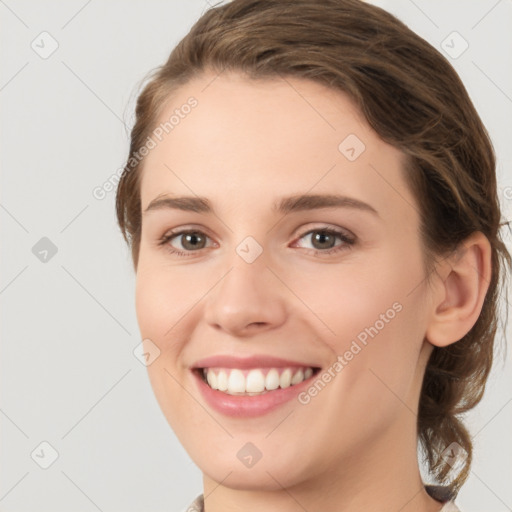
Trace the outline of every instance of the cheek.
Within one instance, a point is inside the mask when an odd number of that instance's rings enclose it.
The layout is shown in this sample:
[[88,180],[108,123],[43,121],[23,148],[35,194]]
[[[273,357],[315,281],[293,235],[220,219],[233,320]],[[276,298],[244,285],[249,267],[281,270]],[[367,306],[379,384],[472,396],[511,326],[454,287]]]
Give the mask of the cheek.
[[182,393],[183,369],[177,366],[179,355],[188,340],[186,326],[190,316],[186,316],[195,301],[190,298],[190,294],[185,294],[180,282],[176,277],[178,273],[163,269],[146,260],[140,261],[136,279],[135,300],[137,320],[142,339],[149,339],[160,349],[160,354],[147,368],[148,376],[155,396],[169,424],[173,429],[180,424],[179,411],[186,411],[190,406],[187,393]]
[[143,270],[138,272],[136,282],[135,301],[137,320],[142,337],[151,339],[158,344],[161,349],[159,342],[162,338],[161,331],[164,328],[163,321],[165,317],[165,310],[172,311],[172,306],[168,302],[168,297],[163,297],[162,292],[163,287],[158,282],[153,275]]
[[333,351],[332,363],[325,372],[326,390],[318,393],[318,398],[311,398],[311,416],[324,416],[326,433],[332,425],[339,425],[341,436],[337,442],[339,450],[348,452],[352,450],[357,451],[358,442],[365,443],[402,414],[408,414],[407,408],[414,410],[415,385],[417,373],[417,362],[422,343],[422,322],[418,315],[420,304],[413,295],[407,297],[409,286],[391,286],[381,278],[367,277],[368,281],[346,275],[343,286],[331,282],[322,296],[324,308],[318,309],[322,318],[336,334],[323,338]]
[[[135,304],[138,324],[143,337],[154,338],[161,344],[164,340],[170,339],[174,328],[193,306],[198,299],[201,286],[193,279],[183,275],[184,273],[178,270],[163,267],[161,263],[151,261],[147,258],[141,258],[136,278],[135,297]],[[168,348],[163,345],[162,349]]]
[[331,333],[325,336],[325,340],[331,340],[334,348],[344,349],[343,341],[357,337],[361,332],[364,339],[364,329],[377,323],[378,331],[394,320],[397,315],[397,311],[404,302],[406,294],[409,290],[406,283],[411,279],[401,273],[399,268],[394,268],[380,256],[379,261],[349,264],[329,265],[314,270],[314,279],[311,270],[304,272],[293,272],[286,276],[287,282],[293,283],[293,290],[308,309],[307,318],[317,317]]
[[[166,403],[169,387],[179,392],[175,379],[182,382],[188,371],[183,365],[183,355],[197,325],[201,320],[202,310],[201,299],[212,285],[208,280],[209,275],[204,275],[204,279],[194,270],[192,265],[171,268],[159,259],[142,256],[136,278],[135,295],[136,314],[141,338],[150,340],[160,349],[160,356],[146,368],[158,399]],[[180,392],[170,395],[170,402],[175,401],[175,396],[181,396]]]
[[329,330],[323,338],[333,351],[333,361],[338,356],[345,357],[344,365],[354,368],[349,372],[345,372],[345,384],[351,386],[365,373],[363,388],[375,386],[382,389],[385,384],[378,382],[380,376],[391,388],[406,394],[414,374],[425,331],[424,289],[420,284],[424,276],[419,252],[416,256],[409,251],[407,259],[392,251],[386,253],[381,251],[378,260],[365,263],[364,267],[352,268],[342,265],[335,271],[317,272],[314,280],[302,276],[297,282],[303,300]]

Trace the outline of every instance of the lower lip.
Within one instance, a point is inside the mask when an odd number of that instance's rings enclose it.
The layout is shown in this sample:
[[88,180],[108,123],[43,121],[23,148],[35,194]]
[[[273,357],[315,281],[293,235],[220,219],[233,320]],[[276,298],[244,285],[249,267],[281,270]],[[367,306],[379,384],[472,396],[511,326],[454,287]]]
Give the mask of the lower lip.
[[225,415],[235,417],[251,417],[263,415],[272,411],[285,403],[290,401],[307,388],[316,376],[318,371],[314,373],[311,377],[298,384],[282,389],[273,390],[263,394],[250,396],[236,395],[231,395],[211,388],[207,383],[203,381],[197,371],[192,371],[202,395],[206,401],[212,408]]

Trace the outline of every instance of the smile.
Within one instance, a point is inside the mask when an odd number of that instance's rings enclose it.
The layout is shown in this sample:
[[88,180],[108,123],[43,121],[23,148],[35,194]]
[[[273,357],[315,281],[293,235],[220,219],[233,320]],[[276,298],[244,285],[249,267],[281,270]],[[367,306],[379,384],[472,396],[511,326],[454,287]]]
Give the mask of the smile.
[[[242,369],[222,367],[194,368],[191,373],[194,377],[200,393],[206,404],[214,410],[224,415],[241,418],[261,416],[270,413],[286,403],[294,401],[300,393],[306,389],[322,368],[316,367],[298,366],[292,367],[277,367]],[[261,391],[247,391],[255,388]]]
[[242,395],[251,396],[263,394],[279,389],[284,389],[299,384],[313,375],[315,369],[311,367],[294,368],[292,367],[285,367],[281,368],[256,368],[252,369],[222,368],[203,368],[202,373],[204,381],[213,389],[232,395]]

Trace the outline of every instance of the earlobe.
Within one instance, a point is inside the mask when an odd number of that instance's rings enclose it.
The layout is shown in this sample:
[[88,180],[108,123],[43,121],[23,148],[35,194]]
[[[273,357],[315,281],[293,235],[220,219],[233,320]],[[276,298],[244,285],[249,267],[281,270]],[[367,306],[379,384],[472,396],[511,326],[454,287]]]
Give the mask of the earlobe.
[[475,232],[464,241],[453,255],[442,262],[433,285],[433,296],[432,309],[425,337],[433,345],[441,347],[446,346],[459,340],[469,332],[479,317],[491,278],[491,246],[486,236],[480,232]]

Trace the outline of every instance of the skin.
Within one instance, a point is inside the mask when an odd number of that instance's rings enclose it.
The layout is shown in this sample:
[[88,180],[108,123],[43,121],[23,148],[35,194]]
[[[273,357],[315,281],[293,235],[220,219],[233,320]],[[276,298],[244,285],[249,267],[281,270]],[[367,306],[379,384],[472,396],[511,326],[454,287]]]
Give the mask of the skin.
[[[199,103],[145,158],[141,186],[142,210],[160,194],[207,197],[216,215],[159,208],[144,213],[136,285],[136,311],[141,334],[159,347],[161,354],[148,368],[151,385],[167,421],[203,475],[206,512],[310,510],[419,512],[441,510],[442,504],[427,495],[418,469],[416,427],[419,393],[426,363],[434,345],[445,346],[461,338],[478,319],[490,274],[490,246],[480,232],[470,237],[456,256],[442,260],[428,286],[423,268],[417,203],[403,180],[403,153],[384,142],[373,132],[345,94],[302,79],[251,81],[235,72],[207,73],[177,90],[161,114],[162,123],[192,95]],[[249,419],[228,417],[212,410],[202,398],[189,368],[199,359],[216,354],[268,354],[328,368],[364,329],[374,324],[396,302],[403,307],[306,406],[293,399],[271,413]],[[272,204],[283,196],[302,193],[339,194],[358,199],[372,206],[379,215],[353,208],[339,207],[280,214],[272,212]],[[171,253],[157,241],[172,229],[196,229],[208,237],[194,250],[181,235],[166,244],[188,254],[182,257]],[[357,240],[350,247],[336,237],[331,245],[315,242],[310,232],[327,226],[352,234]],[[337,147],[350,134],[355,134],[367,147],[355,161],[349,161]],[[235,250],[248,235],[255,239],[264,252],[249,264]],[[249,469],[236,456],[248,440],[257,446],[263,457]],[[336,245],[344,249],[329,255],[321,253]]]

